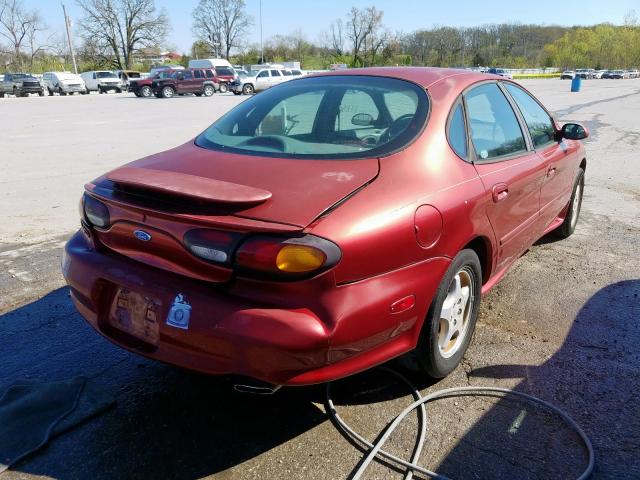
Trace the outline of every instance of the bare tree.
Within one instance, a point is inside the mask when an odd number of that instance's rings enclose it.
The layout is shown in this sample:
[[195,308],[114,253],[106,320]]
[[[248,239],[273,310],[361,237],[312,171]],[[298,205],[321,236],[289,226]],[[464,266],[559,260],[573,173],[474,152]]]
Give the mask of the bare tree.
[[192,28],[197,37],[212,44],[219,43],[224,51],[225,58],[229,59],[231,48],[240,47],[241,41],[252,23],[252,19],[245,11],[245,0],[200,0],[193,14],[194,23]]
[[8,49],[10,50],[12,58],[12,63],[22,67],[24,55],[24,49],[27,45],[30,49],[31,65],[35,55],[41,51],[45,47],[38,44],[38,33],[46,29],[38,11],[34,10],[30,11],[26,10],[22,0],[0,0],[0,36],[8,41]]
[[336,56],[341,56],[344,52],[344,24],[342,20],[338,19],[334,23],[330,25],[329,38],[329,46],[330,48]]
[[352,42],[353,65],[362,65],[363,62],[360,56],[361,51],[366,50],[366,43],[372,33],[376,31],[382,24],[383,12],[378,10],[373,5],[363,10],[353,7],[347,15],[346,28],[346,36]]
[[140,48],[157,46],[164,42],[169,29],[169,20],[164,10],[157,11],[154,0],[76,0],[85,15],[80,23],[82,34],[86,43],[103,56],[112,58],[115,65],[122,69],[130,68],[135,54]]

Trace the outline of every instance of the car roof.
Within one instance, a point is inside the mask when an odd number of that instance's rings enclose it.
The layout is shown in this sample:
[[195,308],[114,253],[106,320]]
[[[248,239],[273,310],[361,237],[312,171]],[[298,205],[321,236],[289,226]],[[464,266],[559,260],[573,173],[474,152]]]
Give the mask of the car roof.
[[416,83],[426,88],[444,79],[456,86],[463,88],[467,85],[480,81],[490,79],[498,79],[503,80],[501,76],[491,74],[460,69],[432,67],[373,67],[369,68],[341,70],[308,75],[312,77],[319,76],[352,75],[389,77],[406,80]]

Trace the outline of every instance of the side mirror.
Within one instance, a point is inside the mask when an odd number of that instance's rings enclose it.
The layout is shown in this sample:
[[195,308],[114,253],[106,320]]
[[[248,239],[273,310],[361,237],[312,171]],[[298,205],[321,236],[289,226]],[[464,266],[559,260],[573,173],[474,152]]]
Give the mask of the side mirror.
[[560,133],[561,138],[565,138],[571,140],[581,140],[587,138],[589,134],[588,130],[583,126],[579,124],[575,123],[567,123],[562,126]]
[[373,116],[367,113],[359,113],[357,114],[356,114],[352,117],[351,122],[353,125],[362,126],[369,126],[373,125],[374,121]]

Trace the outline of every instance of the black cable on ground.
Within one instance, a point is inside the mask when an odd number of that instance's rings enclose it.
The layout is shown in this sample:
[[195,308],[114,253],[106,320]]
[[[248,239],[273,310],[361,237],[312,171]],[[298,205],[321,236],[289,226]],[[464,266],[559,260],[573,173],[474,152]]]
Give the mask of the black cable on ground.
[[[410,480],[415,471],[438,480],[452,480],[447,477],[420,466],[417,463],[423,448],[426,435],[426,419],[425,404],[443,398],[463,396],[485,396],[514,397],[540,407],[546,408],[560,416],[580,437],[588,454],[588,465],[581,475],[576,479],[585,480],[590,476],[594,468],[595,458],[592,443],[580,426],[564,411],[548,402],[528,394],[511,390],[505,388],[476,386],[447,388],[422,397],[419,391],[404,376],[393,370],[384,368],[384,370],[396,376],[411,389],[414,402],[408,406],[386,426],[383,433],[373,444],[352,429],[339,415],[331,397],[331,383],[327,384],[325,400],[328,414],[345,435],[368,450],[352,478],[356,480],[361,478],[366,469],[375,458],[393,463],[406,470],[404,478]],[[410,461],[404,460],[381,449],[391,434],[407,416],[415,409],[419,409],[419,432],[415,447]]]

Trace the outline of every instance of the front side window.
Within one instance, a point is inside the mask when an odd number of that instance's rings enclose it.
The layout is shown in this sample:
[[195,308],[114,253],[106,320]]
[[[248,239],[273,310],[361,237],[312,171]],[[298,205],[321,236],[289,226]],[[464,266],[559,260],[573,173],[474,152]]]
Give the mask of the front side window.
[[478,159],[483,160],[490,160],[498,157],[509,156],[526,151],[526,143],[517,118],[506,97],[496,83],[486,83],[475,88],[465,95],[468,121],[471,139]]
[[512,84],[506,83],[506,88],[513,98],[521,112],[530,133],[534,146],[537,147],[553,142],[555,138],[555,130],[553,122],[548,113],[530,95],[520,88]]
[[214,75],[212,70],[205,70],[206,76],[208,78],[214,78]]
[[[349,159],[384,155],[405,147],[421,132],[426,120],[429,106],[426,91],[411,82],[391,78],[367,76],[341,76],[337,75],[302,79],[294,82],[285,82],[246,100],[217,121],[196,139],[196,144],[204,148],[229,151],[239,153],[288,158],[310,158]],[[401,115],[391,113],[389,100],[401,96],[415,100],[406,104]]]
[[200,70],[196,70],[195,72],[194,70],[195,78],[202,78],[203,76],[202,77],[202,72]]
[[265,70],[266,71],[261,71],[257,76],[257,78],[264,78],[269,76],[269,72]]

